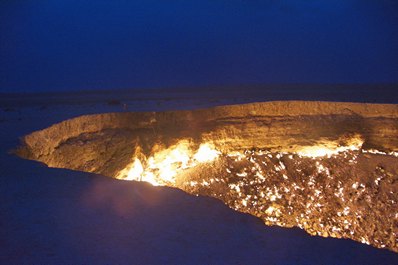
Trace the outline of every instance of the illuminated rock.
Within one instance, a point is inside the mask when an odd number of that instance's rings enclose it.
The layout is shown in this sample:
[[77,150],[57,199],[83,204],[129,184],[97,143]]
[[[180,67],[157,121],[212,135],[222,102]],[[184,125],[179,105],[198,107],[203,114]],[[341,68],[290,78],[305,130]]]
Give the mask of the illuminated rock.
[[360,242],[397,251],[398,216],[398,105],[311,102],[270,102],[220,107],[205,110],[140,113],[115,113],[84,116],[62,122],[24,137],[17,153],[23,157],[40,161],[50,166],[98,173],[115,178],[150,182],[155,185],[166,185],[180,188],[192,194],[207,195],[218,198],[234,209],[258,216],[268,225],[297,226],[314,235],[350,238]]

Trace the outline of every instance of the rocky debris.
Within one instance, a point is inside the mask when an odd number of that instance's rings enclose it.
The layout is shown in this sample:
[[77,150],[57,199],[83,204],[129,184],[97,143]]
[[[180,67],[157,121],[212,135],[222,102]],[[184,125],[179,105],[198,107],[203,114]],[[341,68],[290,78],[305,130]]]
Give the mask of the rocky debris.
[[393,156],[370,155],[364,156],[361,151],[348,151],[329,157],[310,158],[288,153],[276,153],[265,151],[247,151],[237,156],[223,156],[213,163],[184,173],[181,181],[176,186],[192,194],[215,197],[223,201],[233,209],[251,214],[260,218],[268,225],[275,225],[287,227],[298,226],[311,234],[325,237],[348,238],[380,248],[386,248],[398,252],[398,158]]

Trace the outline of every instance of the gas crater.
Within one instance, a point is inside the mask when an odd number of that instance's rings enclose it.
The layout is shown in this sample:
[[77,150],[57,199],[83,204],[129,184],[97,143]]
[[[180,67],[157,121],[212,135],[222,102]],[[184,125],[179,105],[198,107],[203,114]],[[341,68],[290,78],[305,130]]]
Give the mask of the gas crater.
[[64,168],[96,173],[117,179],[143,181],[156,185],[175,187],[195,195],[204,195],[218,198],[231,208],[257,216],[266,224],[287,227],[300,227],[312,235],[327,237],[345,238],[398,252],[398,105],[376,104],[288,101],[245,104],[188,111],[113,113],[83,116],[64,121],[42,130],[34,132],[22,138],[22,143],[15,153],[24,158],[40,161],[51,167]]

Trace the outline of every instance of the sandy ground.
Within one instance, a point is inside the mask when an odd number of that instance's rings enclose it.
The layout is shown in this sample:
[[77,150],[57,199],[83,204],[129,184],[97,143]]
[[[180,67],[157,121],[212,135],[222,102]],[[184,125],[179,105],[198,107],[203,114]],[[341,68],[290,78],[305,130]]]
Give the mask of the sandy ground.
[[45,104],[50,99],[45,95],[31,101],[26,97],[23,102],[2,99],[0,116],[0,264],[398,264],[398,254],[347,240],[313,237],[298,229],[288,229],[265,226],[258,218],[233,211],[214,198],[191,196],[179,190],[163,187],[155,187],[142,183],[120,181],[92,174],[60,169],[52,169],[36,162],[23,160],[7,153],[19,143],[19,137],[33,131],[44,128],[56,122],[83,114],[133,110],[143,111],[192,108],[197,108],[230,103],[241,103],[232,98],[211,101],[200,98],[163,98],[158,95],[130,101],[113,96],[105,95],[93,101],[71,96],[65,101],[65,97],[56,104]]

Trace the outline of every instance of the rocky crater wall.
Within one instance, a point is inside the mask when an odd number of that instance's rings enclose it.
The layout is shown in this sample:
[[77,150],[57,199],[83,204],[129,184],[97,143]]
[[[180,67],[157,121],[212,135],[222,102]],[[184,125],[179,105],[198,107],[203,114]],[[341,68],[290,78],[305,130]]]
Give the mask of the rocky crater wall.
[[[322,102],[287,101],[225,106],[199,110],[132,113],[113,113],[83,116],[67,120],[23,137],[21,145],[16,152],[21,157],[42,162],[49,166],[97,173],[113,177],[131,164],[134,158],[146,163],[149,157],[176,144],[183,139],[187,139],[192,149],[197,149],[201,143],[211,143],[221,155],[214,161],[183,170],[170,186],[178,187],[192,194],[207,195],[218,198],[234,209],[258,216],[267,224],[290,227],[298,226],[315,235],[350,238],[358,241],[398,252],[398,105]],[[351,145],[353,139],[360,139],[360,146],[331,156],[319,157],[304,157],[298,153],[302,148],[315,146],[339,148]]]
[[[140,145],[145,155],[151,154],[154,144],[162,146],[173,144],[183,137],[192,138],[195,142],[212,141],[219,151],[227,152],[252,148],[261,148],[282,151],[291,151],[300,146],[311,145],[321,141],[329,140],[334,141],[342,138],[346,135],[359,134],[364,138],[364,147],[387,151],[398,150],[398,106],[387,104],[372,104],[293,101],[289,102],[273,102],[226,106],[217,107],[203,110],[133,113],[114,113],[83,116],[61,122],[43,130],[34,132],[22,138],[22,147],[17,151],[23,157],[40,161],[54,167],[69,167],[77,170],[82,166],[75,163],[85,162],[86,152],[96,152],[95,160],[100,164],[107,160],[110,153],[120,153],[124,155],[132,155],[136,146]],[[80,156],[81,162],[71,160],[72,154]],[[95,141],[110,143],[96,145]],[[89,150],[79,147],[88,144]],[[121,160],[118,166],[125,167]],[[59,158],[53,155],[63,153]],[[69,145],[68,150],[64,149],[65,145]],[[72,143],[77,148],[70,148]],[[93,172],[99,171],[95,168]]]

